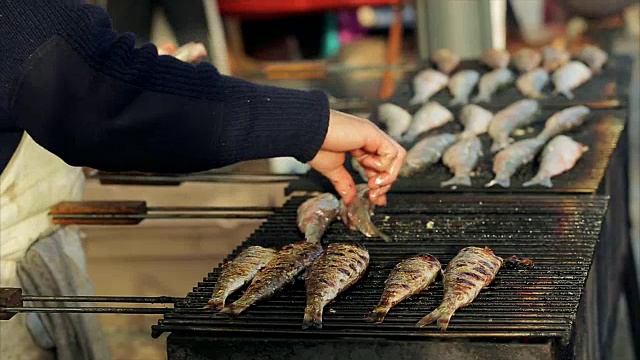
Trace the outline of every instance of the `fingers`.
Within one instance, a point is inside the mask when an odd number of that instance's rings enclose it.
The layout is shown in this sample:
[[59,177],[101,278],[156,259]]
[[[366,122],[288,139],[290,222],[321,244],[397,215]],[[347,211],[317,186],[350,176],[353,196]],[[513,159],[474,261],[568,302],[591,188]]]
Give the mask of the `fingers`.
[[392,185],[386,185],[379,188],[372,190],[369,191],[369,200],[379,206],[386,206],[387,203],[386,194],[390,189]]
[[353,179],[343,165],[339,167],[331,170],[322,174],[329,179],[336,190],[344,200],[345,204],[350,204],[356,196],[355,184]]

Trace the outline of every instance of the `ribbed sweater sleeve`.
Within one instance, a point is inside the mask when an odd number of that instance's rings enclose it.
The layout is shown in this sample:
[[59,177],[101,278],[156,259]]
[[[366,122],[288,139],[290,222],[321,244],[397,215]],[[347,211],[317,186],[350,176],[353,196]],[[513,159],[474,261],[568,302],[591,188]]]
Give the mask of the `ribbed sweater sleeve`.
[[5,107],[12,118],[40,144],[72,165],[85,166],[111,171],[193,172],[219,167],[246,160],[285,156],[290,156],[304,162],[311,160],[320,148],[328,129],[329,107],[325,94],[319,91],[304,91],[260,85],[240,79],[221,75],[211,64],[190,65],[168,56],[159,56],[155,47],[150,44],[136,49],[133,34],[120,34],[113,31],[107,13],[95,6],[65,7],[52,0],[0,0],[0,106]]

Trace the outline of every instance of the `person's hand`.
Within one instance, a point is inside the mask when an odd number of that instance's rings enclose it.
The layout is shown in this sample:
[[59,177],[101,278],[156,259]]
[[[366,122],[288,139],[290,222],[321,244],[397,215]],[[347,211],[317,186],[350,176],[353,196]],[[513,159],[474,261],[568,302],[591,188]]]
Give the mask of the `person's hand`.
[[380,206],[386,205],[386,194],[397,177],[406,155],[406,150],[370,121],[365,119],[337,111],[331,110],[327,134],[319,152],[308,164],[329,179],[346,204],[350,204],[355,197],[355,184],[353,179],[344,167],[347,151],[364,167],[368,178],[369,196],[371,201]]

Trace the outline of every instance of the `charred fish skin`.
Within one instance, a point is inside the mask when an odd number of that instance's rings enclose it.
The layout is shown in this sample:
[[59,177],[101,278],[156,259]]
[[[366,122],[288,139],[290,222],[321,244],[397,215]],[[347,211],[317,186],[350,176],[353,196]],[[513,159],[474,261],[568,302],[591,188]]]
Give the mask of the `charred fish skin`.
[[439,49],[434,52],[431,58],[432,62],[436,64],[437,69],[441,72],[448,75],[456,69],[460,62],[460,57],[448,49]]
[[512,58],[513,65],[518,71],[522,73],[526,73],[538,67],[541,63],[542,59],[542,55],[540,52],[530,48],[522,48],[515,53]]
[[340,207],[339,201],[336,196],[330,193],[325,193],[309,199],[299,206],[297,210],[297,224],[300,231],[305,234],[305,240],[319,243],[330,223],[334,221],[338,215]]
[[303,329],[314,327],[321,329],[323,321],[323,310],[326,305],[335,299],[338,295],[361,279],[368,268],[370,257],[366,248],[362,244],[331,243],[320,257],[310,265],[305,275],[306,295],[306,306],[302,325]]
[[591,112],[589,108],[583,105],[578,105],[567,108],[555,113],[546,121],[544,129],[538,136],[540,138],[546,141],[564,132],[580,126],[584,123]]
[[373,223],[371,219],[375,205],[375,204],[370,201],[367,192],[369,191],[368,184],[360,184],[356,186],[356,197],[349,206],[345,205],[344,201],[340,199],[340,210],[339,217],[347,227],[349,229],[353,231],[357,230],[367,237],[379,237],[386,242],[390,242],[391,238],[379,230]]
[[460,121],[464,127],[464,131],[460,135],[461,139],[477,136],[486,133],[488,130],[489,125],[494,115],[493,113],[475,104],[467,104],[460,110]]
[[540,109],[539,102],[534,99],[524,99],[515,102],[495,114],[489,125],[488,132],[493,142],[490,149],[493,154],[507,147],[513,140],[510,136],[513,131],[521,127],[531,124],[539,113]]
[[400,106],[390,103],[383,103],[378,108],[378,119],[381,123],[386,124],[387,134],[395,140],[399,141],[404,133],[406,132],[412,120],[412,115]]
[[394,268],[385,282],[385,286],[380,299],[376,307],[369,313],[365,319],[366,322],[381,323],[391,309],[399,303],[412,296],[427,290],[441,272],[441,264],[436,258],[429,254],[420,254],[400,261]]
[[475,137],[469,137],[461,140],[446,150],[443,156],[443,162],[455,175],[448,180],[441,182],[441,187],[452,186],[471,186],[471,174],[476,166],[483,153],[482,150],[482,144],[479,138]]
[[205,308],[212,308],[220,311],[225,305],[227,297],[252,280],[260,270],[266,266],[276,255],[277,251],[273,249],[259,246],[250,246],[244,250],[231,261],[227,262],[222,265],[222,269],[215,286],[212,295]]
[[595,74],[599,74],[602,70],[603,67],[608,60],[608,54],[603,50],[597,46],[590,44],[585,44],[582,48],[578,54],[577,58],[587,64],[591,70]]
[[500,69],[507,68],[510,62],[510,58],[511,56],[509,52],[502,49],[490,48],[484,50],[481,55],[480,62],[493,69]]
[[449,90],[453,97],[449,103],[449,106],[464,105],[469,102],[469,98],[480,78],[480,74],[476,71],[472,70],[461,70],[452,76],[449,82]]
[[445,150],[456,142],[458,138],[458,135],[447,133],[443,133],[445,134],[433,135],[420,140],[408,151],[405,162],[399,171],[399,175],[402,177],[410,176],[429,167],[439,161]]
[[416,323],[416,327],[420,328],[436,321],[440,330],[445,331],[448,327],[451,318],[458,309],[467,306],[477,297],[481,290],[491,284],[500,269],[504,263],[503,259],[497,256],[488,247],[482,248],[470,246],[461,250],[447,266],[444,273],[444,294],[443,299],[439,307]]
[[266,300],[287,284],[291,282],[309,266],[316,258],[322,254],[323,250],[322,246],[318,243],[304,241],[291,244],[283,247],[269,263],[256,275],[251,283],[240,299],[224,307],[219,313],[231,317],[236,317],[246,310],[250,306],[262,300]]
[[537,68],[532,70],[521,75],[516,81],[516,88],[525,96],[534,99],[540,99],[545,97],[541,92],[544,87],[548,84],[550,80],[550,76],[543,68]]
[[577,61],[572,61],[557,69],[553,74],[553,80],[555,87],[554,93],[558,93],[569,99],[573,99],[574,97],[573,90],[590,80],[592,76],[592,71],[584,63]]
[[418,136],[431,130],[442,126],[453,121],[454,116],[449,109],[434,101],[430,101],[422,106],[415,114],[411,123],[411,124],[402,139],[403,142],[413,142]]
[[515,142],[499,152],[494,158],[493,165],[493,171],[495,175],[494,179],[485,185],[485,187],[491,187],[497,184],[505,188],[510,188],[511,178],[521,166],[525,165],[532,161],[539,150],[541,149],[545,141],[536,137]]
[[477,95],[470,101],[474,103],[485,102],[490,102],[493,94],[502,88],[513,83],[514,79],[514,74],[507,68],[499,68],[483,75],[480,79],[478,85],[479,90]]
[[426,69],[417,74],[413,81],[414,96],[409,101],[409,105],[423,104],[429,101],[431,97],[446,87],[448,83],[449,79],[448,75],[433,69]]
[[551,180],[552,177],[559,175],[573,168],[582,155],[589,150],[589,147],[570,138],[564,135],[558,135],[549,142],[545,147],[542,153],[542,158],[539,171],[534,177],[522,184],[523,187],[538,185],[544,186],[549,188],[553,187]]

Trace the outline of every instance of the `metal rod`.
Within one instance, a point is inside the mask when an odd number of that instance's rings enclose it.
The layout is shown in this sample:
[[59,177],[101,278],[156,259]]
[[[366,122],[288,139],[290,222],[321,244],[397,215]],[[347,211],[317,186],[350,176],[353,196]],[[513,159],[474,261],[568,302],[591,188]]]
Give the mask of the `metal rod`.
[[28,312],[51,313],[106,313],[129,314],[165,314],[174,311],[174,308],[129,308],[107,307],[0,307],[0,313],[23,313]]
[[279,208],[275,207],[258,207],[254,206],[240,207],[222,207],[200,206],[155,206],[151,207],[147,207],[147,211],[152,212],[182,211],[185,212],[272,212]]
[[185,175],[139,175],[111,174],[94,174],[90,178],[104,181],[137,182],[183,182],[187,181],[194,182],[220,182],[243,183],[279,183],[292,181],[299,177],[295,175],[281,175],[277,174],[271,175],[258,175],[218,174],[209,174],[199,175],[195,174]]
[[21,300],[25,301],[74,302],[106,302],[129,303],[175,303],[180,300],[184,300],[184,298],[164,296],[150,297],[122,296],[46,296],[26,295],[21,295]]
[[133,219],[266,219],[271,213],[221,214],[191,214],[187,213],[183,214],[179,213],[167,213],[165,214],[58,214],[52,215],[52,219],[70,219],[93,220],[110,220]]

